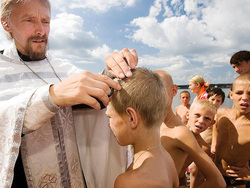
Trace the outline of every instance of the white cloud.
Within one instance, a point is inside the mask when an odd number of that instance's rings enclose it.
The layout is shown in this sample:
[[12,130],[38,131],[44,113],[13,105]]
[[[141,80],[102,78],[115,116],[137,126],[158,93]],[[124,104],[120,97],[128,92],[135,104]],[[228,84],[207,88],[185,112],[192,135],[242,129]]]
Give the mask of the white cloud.
[[190,20],[187,16],[183,15],[184,16],[177,17],[165,18],[163,22],[158,23],[156,18],[152,17],[142,17],[135,19],[131,22],[131,25],[139,27],[131,36],[134,40],[139,41],[147,45],[172,54],[179,54],[196,53],[202,51],[207,50],[208,44],[211,48],[213,39],[207,31],[206,29],[206,25],[202,22],[196,19],[192,19]]
[[149,17],[157,17],[160,13],[162,11],[162,7],[161,0],[155,0],[153,7],[152,5],[149,12]]
[[110,54],[112,53],[112,51],[110,47],[109,47],[105,44],[100,47],[98,47],[92,50],[88,50],[89,54],[93,57],[97,59],[104,60],[104,56],[105,57]]
[[85,31],[83,30],[84,26],[84,20],[79,16],[71,14],[63,13],[56,15],[56,17],[51,22],[51,28],[50,39],[51,49],[53,53],[61,57],[65,56],[66,51],[68,55],[69,53],[70,58],[91,58],[89,52],[89,50],[97,48],[99,44],[97,36],[96,38],[91,31]]
[[208,31],[213,34],[213,35],[218,42],[218,45],[223,48],[230,49],[235,49],[242,48],[249,49],[250,45],[249,44],[249,37],[250,25],[248,24],[250,17],[248,13],[250,9],[250,5],[249,0],[243,0],[239,1],[235,0],[221,0],[219,1],[214,1],[214,5],[213,5],[202,10],[204,22],[208,25],[207,26]]
[[184,6],[185,8],[184,9],[188,15],[191,13],[196,11],[197,9],[197,4],[193,1],[195,0],[185,0],[184,2]]
[[50,2],[52,3],[52,5],[58,9],[63,10],[67,7],[67,8],[76,9],[74,8],[80,9],[78,8],[87,9],[92,9],[97,12],[104,13],[102,12],[106,12],[110,9],[116,7],[130,7],[135,5],[136,1],[137,0],[104,0],[106,1],[100,0],[76,0],[66,1],[58,0],[54,0]]

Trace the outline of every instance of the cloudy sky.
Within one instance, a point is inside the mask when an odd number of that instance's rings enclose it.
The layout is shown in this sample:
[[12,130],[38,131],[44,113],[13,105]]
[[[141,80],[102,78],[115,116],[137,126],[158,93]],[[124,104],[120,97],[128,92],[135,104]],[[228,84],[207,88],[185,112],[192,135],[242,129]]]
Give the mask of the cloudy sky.
[[[230,57],[238,50],[250,50],[250,26],[249,22],[250,18],[250,0],[104,0],[51,0],[52,8],[52,14],[50,38],[50,49],[53,54],[60,57],[69,59],[77,66],[83,69],[98,73],[104,68],[104,58],[115,50],[120,50],[124,48],[136,49],[139,57],[139,66],[145,66],[152,70],[161,69],[168,71],[173,77],[175,84],[188,84],[188,78],[195,74],[199,74],[205,78],[205,80],[211,83],[231,83],[236,76],[237,76],[229,64]],[[2,29],[1,28],[0,43],[0,49],[9,44]]]

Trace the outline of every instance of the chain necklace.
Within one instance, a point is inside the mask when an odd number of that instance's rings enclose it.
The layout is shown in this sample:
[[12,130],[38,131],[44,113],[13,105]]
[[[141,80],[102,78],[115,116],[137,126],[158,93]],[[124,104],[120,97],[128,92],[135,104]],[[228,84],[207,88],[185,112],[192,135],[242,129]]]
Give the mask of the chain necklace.
[[133,163],[135,164],[138,159],[145,153],[148,151],[149,151],[158,147],[162,145],[160,144],[152,147],[150,147],[145,150],[144,150],[135,160],[133,156]]
[[[48,84],[48,82],[46,81],[37,74],[31,67],[27,65],[27,63],[20,58],[21,62],[23,62],[24,65],[36,76],[46,84]],[[46,58],[46,59],[48,63],[53,71],[55,75],[59,80],[61,82],[62,81],[55,71],[54,67],[53,67],[47,57]]]
[[[233,141],[234,143],[234,141],[237,137],[237,133],[236,132],[236,135],[231,141],[231,136],[230,127],[228,126],[229,135],[229,139],[231,143],[231,146],[230,147],[232,151],[234,148]],[[239,132],[243,125],[244,124],[249,120],[247,118],[240,126],[238,130],[239,131],[237,131],[237,128],[236,131],[237,132],[238,132]],[[235,124],[235,129],[236,127],[236,126]],[[236,143],[237,145],[237,140]]]

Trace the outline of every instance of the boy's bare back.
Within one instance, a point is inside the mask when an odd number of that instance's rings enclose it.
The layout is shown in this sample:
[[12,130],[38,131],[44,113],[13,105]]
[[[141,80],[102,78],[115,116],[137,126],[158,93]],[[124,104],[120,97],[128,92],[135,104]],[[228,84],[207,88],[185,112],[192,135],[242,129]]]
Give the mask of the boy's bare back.
[[139,187],[148,188],[167,188],[171,187],[176,188],[178,187],[178,181],[175,176],[176,170],[173,161],[171,157],[165,150],[161,145],[161,149],[156,150],[152,150],[153,156],[151,153],[147,153],[143,154],[137,162],[133,163],[129,167],[126,172],[117,177],[115,184],[115,188],[120,188],[118,187],[127,188],[135,188]]

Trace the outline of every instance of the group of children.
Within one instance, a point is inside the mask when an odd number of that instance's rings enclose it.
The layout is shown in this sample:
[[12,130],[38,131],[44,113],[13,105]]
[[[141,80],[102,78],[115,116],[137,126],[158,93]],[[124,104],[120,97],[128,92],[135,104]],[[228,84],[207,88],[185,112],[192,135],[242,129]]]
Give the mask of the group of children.
[[[209,84],[203,81],[195,84],[193,76],[189,83],[191,91],[198,94],[192,105],[189,104],[190,98],[190,94],[186,91],[180,93],[180,98],[182,105],[176,107],[175,114],[172,110],[172,102],[174,97],[177,93],[178,87],[173,82],[171,75],[165,71],[161,70],[152,71],[145,68],[138,67],[132,71],[133,76],[119,81],[122,87],[122,91],[115,91],[107,108],[106,113],[110,120],[109,125],[113,132],[119,144],[123,146],[132,145],[134,149],[134,156],[130,165],[124,173],[118,176],[115,182],[115,188],[124,187],[187,187],[186,174],[187,167],[190,169],[190,187],[230,187],[245,188],[247,183],[250,179],[250,171],[248,163],[250,159],[250,121],[250,72],[238,71],[241,75],[234,80],[232,88],[229,94],[233,102],[232,109],[218,108],[224,103],[225,95],[221,89],[217,88],[212,89],[207,92],[206,88]],[[238,70],[240,66],[233,64],[233,68]],[[247,62],[249,68],[250,62],[250,58]],[[202,80],[201,76],[197,77]]]

